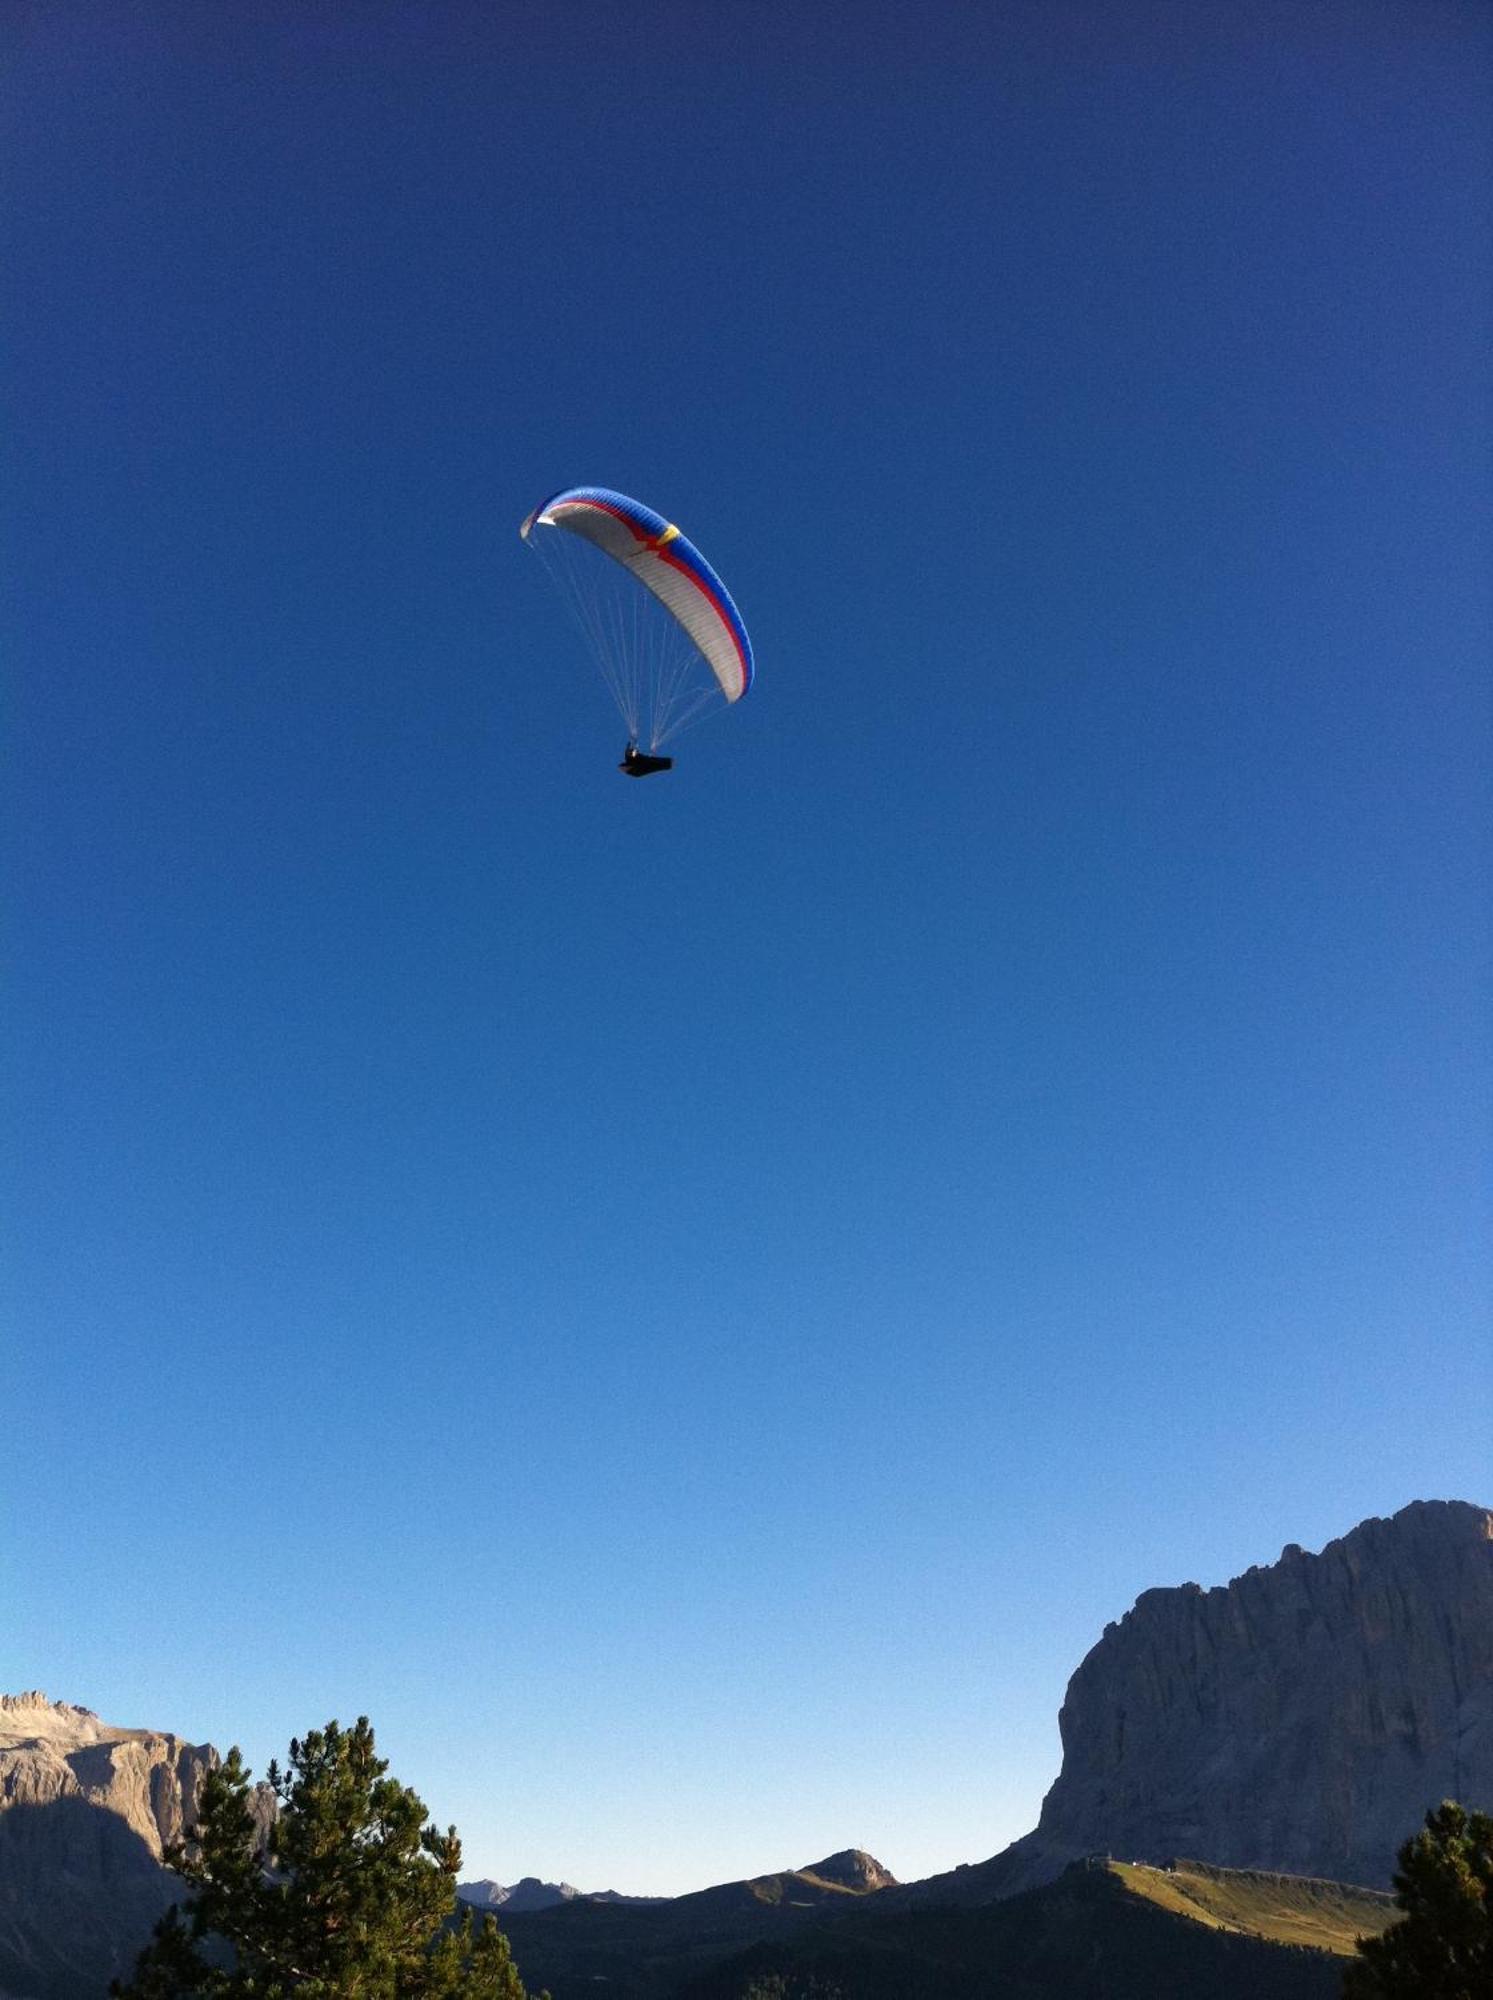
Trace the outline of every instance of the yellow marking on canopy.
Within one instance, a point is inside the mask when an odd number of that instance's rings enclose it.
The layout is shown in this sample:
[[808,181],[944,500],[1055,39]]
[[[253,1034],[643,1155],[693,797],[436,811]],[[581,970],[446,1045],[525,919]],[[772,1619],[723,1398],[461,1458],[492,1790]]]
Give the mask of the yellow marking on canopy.
[[676,525],[670,524],[665,527],[662,533],[657,539],[655,546],[661,549],[682,533]]

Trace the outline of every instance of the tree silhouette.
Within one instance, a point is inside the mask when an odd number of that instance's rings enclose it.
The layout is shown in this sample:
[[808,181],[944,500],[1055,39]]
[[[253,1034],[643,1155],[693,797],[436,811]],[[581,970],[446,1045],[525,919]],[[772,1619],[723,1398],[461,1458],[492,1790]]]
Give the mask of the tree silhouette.
[[184,1912],[174,1908],[159,1924],[128,1985],[111,1987],[118,2000],[400,2000],[528,2000],[504,1938],[491,1917],[455,1923],[460,1844],[454,1827],[440,1834],[414,1792],[388,1777],[366,1716],[347,1731],[334,1722],[291,1743],[287,1768],[271,1763],[267,1777],[277,1811],[255,1810],[256,1794],[237,1747],[204,1782],[195,1825],[188,1840],[167,1852],[167,1862],[193,1886]]
[[1425,1827],[1401,1848],[1394,1880],[1396,1899],[1405,1914],[1378,1937],[1358,1940],[1359,1957],[1344,1974],[1344,2000],[1488,2000],[1493,1994],[1493,1818],[1449,1801],[1427,1814]]

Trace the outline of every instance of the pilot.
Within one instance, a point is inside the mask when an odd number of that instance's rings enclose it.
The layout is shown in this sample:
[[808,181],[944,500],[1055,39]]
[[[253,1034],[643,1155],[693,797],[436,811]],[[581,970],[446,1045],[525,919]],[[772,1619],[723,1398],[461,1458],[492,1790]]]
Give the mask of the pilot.
[[639,751],[635,740],[630,739],[627,743],[623,759],[617,768],[631,777],[643,777],[654,773],[671,769],[673,765],[673,759],[653,756]]

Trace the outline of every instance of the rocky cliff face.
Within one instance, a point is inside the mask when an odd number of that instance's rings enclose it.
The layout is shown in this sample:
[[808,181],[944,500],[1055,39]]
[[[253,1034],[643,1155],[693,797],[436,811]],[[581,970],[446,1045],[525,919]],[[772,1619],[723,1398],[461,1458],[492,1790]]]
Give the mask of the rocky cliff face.
[[1444,1796],[1485,1808],[1493,1801],[1493,1512],[1462,1503],[1421,1501],[1386,1519],[1370,1519],[1314,1556],[1288,1545],[1278,1562],[1206,1591],[1193,1584],[1145,1592],[1119,1624],[1111,1624],[1071,1679],[1059,1720],[1065,1756],[1034,1833],[965,1878],[986,1877],[1001,1894],[1053,1875],[1067,1860],[1089,1852],[1158,1862],[1181,1854],[1224,1866],[1276,1870],[1386,1887],[1398,1847]]
[[182,1836],[204,1776],[218,1759],[210,1747],[187,1744],[172,1734],[110,1727],[89,1710],[54,1702],[36,1692],[0,1698],[0,2000],[71,2000],[105,1991],[109,1978],[127,1973],[157,1918],[181,1894],[181,1883],[160,1865],[164,1847]]
[[167,1846],[181,1838],[204,1776],[219,1760],[211,1747],[190,1745],[172,1734],[110,1727],[89,1709],[51,1702],[38,1691],[19,1695],[0,1695],[0,1810],[18,1805],[43,1806],[64,1798],[78,1798],[116,1814],[142,1841],[157,1862]]

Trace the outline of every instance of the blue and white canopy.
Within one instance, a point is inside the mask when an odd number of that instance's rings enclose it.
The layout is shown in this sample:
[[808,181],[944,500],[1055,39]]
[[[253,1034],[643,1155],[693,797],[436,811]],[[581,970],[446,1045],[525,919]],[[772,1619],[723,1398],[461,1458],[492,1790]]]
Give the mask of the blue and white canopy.
[[[638,501],[610,489],[586,486],[562,490],[533,511],[521,525],[521,536],[532,547],[553,543],[555,537],[577,538],[613,561],[661,604],[709,670],[717,690],[727,703],[737,702],[750,688],[754,672],[752,646],[742,619],[721,577],[677,527]],[[604,623],[592,631],[593,640],[607,637]],[[680,727],[681,717],[668,726]]]

